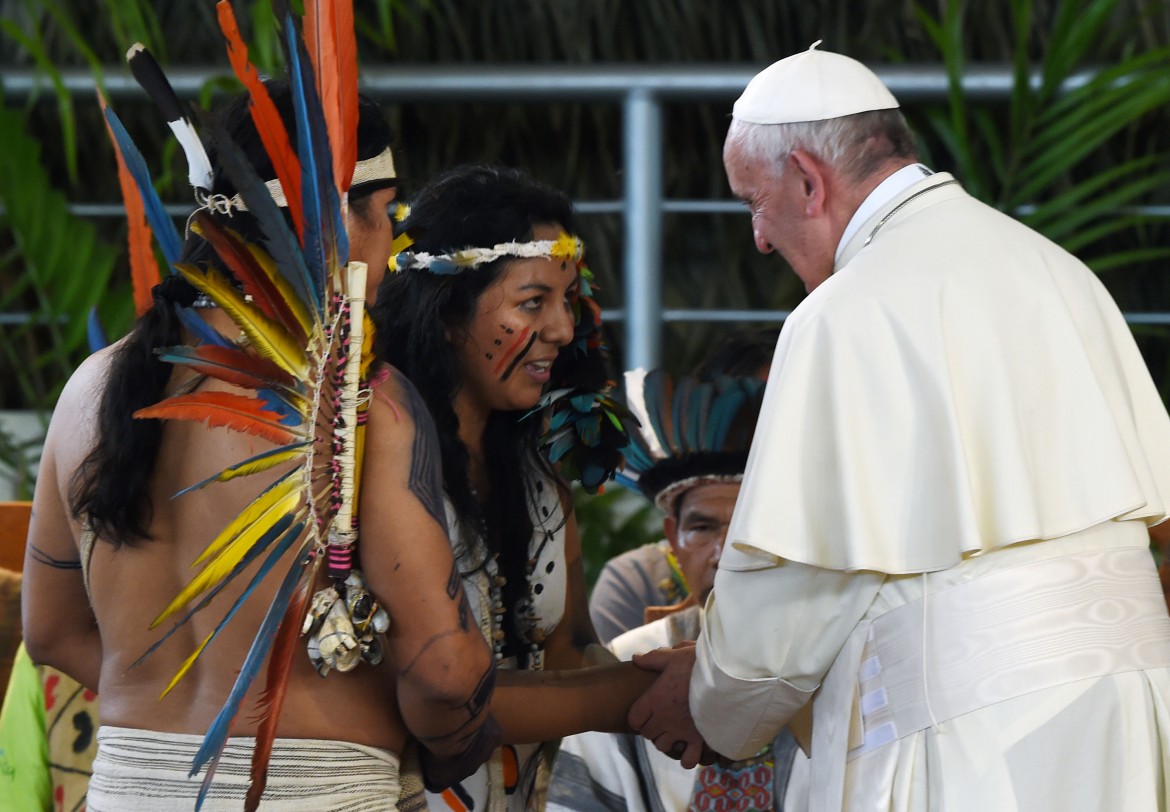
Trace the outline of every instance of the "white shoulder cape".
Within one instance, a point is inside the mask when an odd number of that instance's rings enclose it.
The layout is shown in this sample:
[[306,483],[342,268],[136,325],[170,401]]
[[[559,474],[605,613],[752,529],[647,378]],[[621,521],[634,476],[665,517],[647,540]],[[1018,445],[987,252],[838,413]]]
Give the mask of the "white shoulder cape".
[[1015,543],[1062,536],[1110,519],[1163,520],[1170,505],[1170,421],[1122,315],[1097,278],[1074,257],[1019,223],[970,197],[946,174],[926,178],[879,211],[846,246],[835,274],[811,293],[789,318],[779,340],[746,473],[728,540],[790,560],[836,570],[912,573],[950,568],[964,556]]

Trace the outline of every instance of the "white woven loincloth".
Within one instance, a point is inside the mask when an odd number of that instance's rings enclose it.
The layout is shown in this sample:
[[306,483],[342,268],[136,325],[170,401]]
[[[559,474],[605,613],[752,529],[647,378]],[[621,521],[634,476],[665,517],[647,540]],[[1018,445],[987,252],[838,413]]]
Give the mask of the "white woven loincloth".
[[[395,809],[399,791],[398,757],[389,751],[347,742],[311,739],[276,739],[260,809],[269,812],[378,812]],[[193,809],[203,776],[188,777],[194,755],[202,742],[203,736],[103,726],[98,731],[98,748],[86,803],[90,812],[156,812]],[[203,810],[213,812],[241,809],[249,783],[254,738],[240,737],[230,739],[219,762]]]

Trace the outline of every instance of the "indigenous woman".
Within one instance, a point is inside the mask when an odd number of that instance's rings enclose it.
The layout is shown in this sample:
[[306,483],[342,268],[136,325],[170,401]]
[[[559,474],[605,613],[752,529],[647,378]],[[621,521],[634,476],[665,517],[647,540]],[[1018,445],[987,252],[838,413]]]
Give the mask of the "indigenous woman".
[[[246,577],[230,580],[206,611],[194,615],[162,646],[135,664],[160,636],[146,626],[191,579],[191,566],[208,542],[286,469],[223,482],[173,498],[178,491],[275,446],[266,440],[195,422],[134,419],[134,413],[176,392],[243,392],[224,381],[160,361],[160,350],[199,340],[249,346],[236,323],[176,274],[154,289],[154,303],[125,339],[88,359],[67,384],[52,419],[37,486],[26,562],[23,612],[25,640],[33,660],[60,668],[101,694],[102,725],[89,798],[90,809],[190,809],[202,777],[188,778],[193,758],[236,678],[281,579],[261,580],[227,626],[171,690],[167,683],[245,589]],[[401,377],[388,380],[370,409],[365,441],[373,462],[363,469],[363,487],[376,490],[378,499],[362,499],[360,557],[370,594],[390,614],[389,658],[322,679],[303,649],[288,668],[263,809],[385,809],[397,795],[398,754],[413,734],[436,756],[471,759],[473,768],[494,744],[487,712],[494,670],[489,649],[467,615],[446,534],[425,500],[438,459],[430,418]],[[388,211],[396,192],[388,129],[376,105],[363,100],[359,108],[357,162],[347,208],[351,259],[367,262],[375,285],[389,258],[393,233]],[[197,233],[215,223],[256,244],[266,237],[219,163],[229,156],[212,150],[210,187],[196,190],[203,209],[185,242],[183,262],[197,268],[221,263]],[[248,112],[248,99],[240,98],[222,113],[223,132],[236,144],[279,206],[288,203]],[[240,808],[249,783],[252,738],[229,738],[204,808]],[[241,737],[255,736],[267,706],[259,679],[248,692],[230,730]],[[268,86],[286,124],[293,119],[287,87]]]
[[[412,245],[393,259],[375,310],[379,355],[412,380],[435,419],[441,448],[444,500],[455,557],[472,610],[501,667],[493,708],[508,743],[475,776],[427,799],[432,809],[524,809],[532,799],[540,763],[537,742],[585,729],[624,729],[626,707],[650,678],[625,664],[571,674],[531,674],[542,669],[577,669],[592,664],[596,637],[588,617],[580,545],[568,487],[540,449],[543,432],[561,466],[592,479],[618,462],[617,448],[624,439],[589,390],[603,387],[606,375],[578,239],[572,235],[572,206],[566,197],[516,170],[473,166],[452,169],[416,193],[402,226]],[[561,698],[546,704],[542,690],[553,684],[565,689]]]

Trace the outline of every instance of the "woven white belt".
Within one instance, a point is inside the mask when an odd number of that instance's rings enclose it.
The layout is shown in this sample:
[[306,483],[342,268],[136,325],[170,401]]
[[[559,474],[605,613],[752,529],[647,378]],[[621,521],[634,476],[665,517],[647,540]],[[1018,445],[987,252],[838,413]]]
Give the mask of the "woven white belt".
[[1084,679],[1137,670],[1170,666],[1170,620],[1150,552],[1143,548],[1123,548],[1064,557],[1020,566],[951,587],[886,613],[872,622],[858,671],[861,730],[853,733],[849,758],[956,717],[1014,697]]

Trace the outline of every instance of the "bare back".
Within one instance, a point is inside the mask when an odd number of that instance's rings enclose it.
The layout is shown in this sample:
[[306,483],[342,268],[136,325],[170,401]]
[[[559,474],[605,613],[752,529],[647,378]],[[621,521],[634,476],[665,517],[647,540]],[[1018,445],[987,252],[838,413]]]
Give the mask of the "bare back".
[[[51,426],[36,497],[26,570],[25,626],[32,640],[59,639],[62,654],[52,653],[53,663],[100,691],[102,724],[183,733],[205,733],[223,704],[293,553],[259,587],[168,696],[158,699],[172,677],[246,587],[257,564],[234,581],[140,665],[132,665],[175,621],[150,631],[149,624],[199,569],[190,566],[216,534],[282,472],[276,471],[220,483],[172,499],[178,491],[272,446],[249,435],[187,421],[166,421],[151,483],[150,538],[117,548],[100,538],[95,542],[89,568],[91,615],[78,569],[46,563],[79,561],[80,525],[68,517],[73,474],[94,444],[97,407],[114,347],[87,360],[65,389]],[[380,456],[363,480],[363,525],[373,527],[360,542],[378,571],[365,572],[371,590],[392,615],[387,661],[320,678],[305,653],[295,654],[278,736],[300,738],[341,739],[400,752],[409,735],[399,711],[397,660],[422,661],[417,673],[425,675],[428,657],[442,653],[428,642],[440,634],[465,638],[470,651],[462,665],[474,672],[486,658],[486,648],[476,629],[463,629],[461,597],[447,594],[453,563],[444,531],[411,489],[420,448],[415,444],[413,414],[386,398],[371,408],[367,453]],[[257,680],[232,727],[234,735],[254,735],[263,676]],[[198,383],[202,390],[231,388],[211,380]],[[452,671],[450,659],[433,665],[442,672]],[[463,681],[475,686],[478,674],[471,673]],[[418,609],[420,598],[428,607],[423,617]]]

